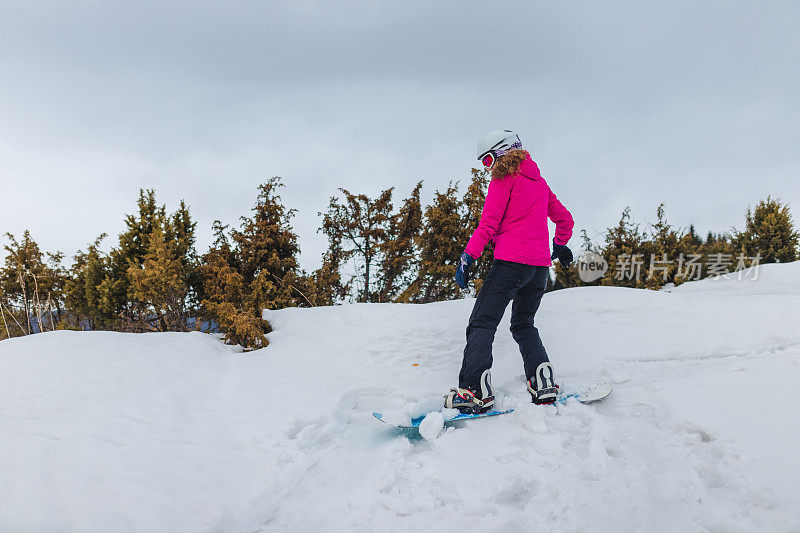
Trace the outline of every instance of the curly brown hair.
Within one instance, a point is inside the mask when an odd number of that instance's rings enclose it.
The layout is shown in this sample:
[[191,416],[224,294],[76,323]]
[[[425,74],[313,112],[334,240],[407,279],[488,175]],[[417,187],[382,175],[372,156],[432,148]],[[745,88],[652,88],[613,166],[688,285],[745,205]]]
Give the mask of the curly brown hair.
[[498,157],[493,168],[491,173],[492,179],[501,179],[510,175],[516,174],[519,170],[521,162],[527,157],[528,153],[527,151],[520,149],[512,150],[502,156]]

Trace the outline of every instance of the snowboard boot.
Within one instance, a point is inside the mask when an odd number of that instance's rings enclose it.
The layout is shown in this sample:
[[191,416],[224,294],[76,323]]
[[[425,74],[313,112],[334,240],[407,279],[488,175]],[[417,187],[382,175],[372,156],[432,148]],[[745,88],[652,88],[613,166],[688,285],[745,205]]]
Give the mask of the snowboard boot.
[[485,370],[481,376],[479,389],[465,388],[452,388],[449,393],[445,396],[445,407],[457,409],[462,413],[467,414],[477,414],[492,410],[494,403],[494,396],[491,384],[491,376],[489,370]]
[[550,362],[544,362],[539,365],[534,375],[527,382],[527,390],[531,395],[533,404],[551,404],[555,403],[559,388],[555,383],[553,377],[553,370]]

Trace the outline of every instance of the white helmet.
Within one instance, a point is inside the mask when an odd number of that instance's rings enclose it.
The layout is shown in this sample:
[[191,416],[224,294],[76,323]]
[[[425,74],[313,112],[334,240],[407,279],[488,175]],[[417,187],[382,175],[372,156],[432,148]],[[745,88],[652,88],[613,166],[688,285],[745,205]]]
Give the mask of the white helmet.
[[495,130],[485,135],[478,144],[477,149],[477,158],[482,161],[483,165],[488,169],[492,168],[497,158],[514,149],[522,149],[523,145],[518,135],[509,130]]

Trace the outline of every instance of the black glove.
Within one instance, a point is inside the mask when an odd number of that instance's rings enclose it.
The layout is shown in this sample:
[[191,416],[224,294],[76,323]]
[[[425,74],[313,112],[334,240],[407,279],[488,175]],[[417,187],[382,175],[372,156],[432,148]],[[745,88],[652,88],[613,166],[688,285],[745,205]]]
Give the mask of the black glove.
[[570,249],[566,245],[562,245],[558,244],[553,239],[553,251],[551,255],[551,259],[558,259],[561,265],[565,268],[569,268],[573,260],[573,255]]
[[475,260],[472,256],[465,252],[461,254],[458,267],[455,274],[455,280],[459,287],[467,290],[470,273],[470,268]]

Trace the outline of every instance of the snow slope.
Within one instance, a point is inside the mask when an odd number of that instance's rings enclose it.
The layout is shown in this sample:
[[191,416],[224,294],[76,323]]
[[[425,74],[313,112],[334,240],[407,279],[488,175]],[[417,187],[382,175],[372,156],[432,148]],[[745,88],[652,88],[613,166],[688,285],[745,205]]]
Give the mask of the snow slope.
[[567,389],[606,379],[616,391],[602,404],[535,407],[527,402],[520,359],[504,318],[495,343],[494,383],[505,403],[516,403],[516,413],[469,423],[423,439],[388,427],[370,416],[375,409],[405,416],[433,410],[457,377],[471,300],[422,305],[374,304],[267,312],[275,328],[268,349],[243,354],[205,334],[50,333],[0,342],[0,531],[331,531],[451,531],[456,527],[474,527],[481,531],[512,531],[541,527],[558,530],[627,531],[800,531],[800,424],[800,403],[795,392],[800,373],[800,262],[760,267],[759,280],[704,280],[663,292],[608,288],[571,289],[546,295],[536,320],[561,383]]

